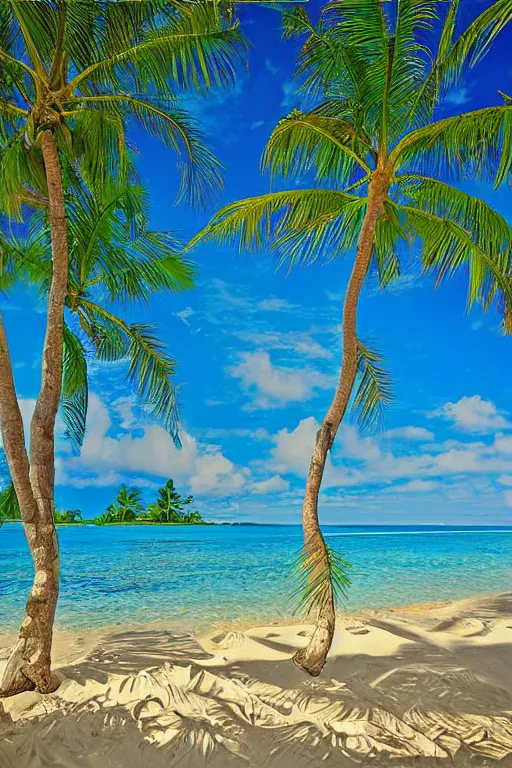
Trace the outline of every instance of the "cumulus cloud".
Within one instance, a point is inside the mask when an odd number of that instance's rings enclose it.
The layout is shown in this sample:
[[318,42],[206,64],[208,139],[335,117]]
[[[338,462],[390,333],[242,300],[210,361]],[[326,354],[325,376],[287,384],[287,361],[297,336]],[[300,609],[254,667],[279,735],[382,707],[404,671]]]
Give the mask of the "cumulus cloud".
[[428,441],[434,439],[434,434],[430,431],[423,427],[411,426],[405,426],[397,428],[389,429],[382,434],[382,438],[389,439],[401,438],[405,440],[416,441]]
[[333,356],[331,349],[323,346],[317,340],[313,338],[313,331],[305,331],[301,332],[295,331],[239,331],[235,332],[236,336],[243,341],[248,342],[266,350],[283,350],[293,352],[302,357],[319,360],[330,360]]
[[178,449],[165,429],[158,425],[129,421],[133,431],[124,431],[114,436],[110,434],[113,424],[109,410],[105,404],[94,392],[90,397],[87,431],[80,457],[61,458],[59,462],[59,482],[81,487],[89,485],[115,485],[124,477],[135,475],[140,486],[140,475],[161,478],[173,477],[177,482],[188,483],[195,493],[227,494],[239,491],[246,483],[246,476],[216,447],[209,448],[198,443],[195,438],[185,431],[181,433],[182,448]]
[[306,401],[316,394],[317,390],[329,388],[332,382],[329,377],[318,371],[302,367],[298,369],[275,365],[271,361],[270,355],[265,351],[259,351],[242,353],[240,362],[229,369],[230,376],[240,379],[242,385],[246,390],[254,395],[254,399],[249,408],[262,409],[284,406],[290,402],[302,402]]
[[284,427],[275,436],[274,440],[275,444],[271,451],[272,461],[278,471],[285,473],[291,472],[301,476],[306,476],[319,425],[313,417],[309,417],[300,421],[296,428],[290,431]]
[[407,483],[393,487],[392,490],[399,493],[425,493],[429,492],[433,490],[437,487],[437,483],[433,481],[417,480],[413,480]]
[[275,475],[263,481],[251,483],[249,490],[255,494],[262,494],[273,493],[282,491],[286,491],[289,489],[290,485],[289,481],[278,475]]
[[485,433],[512,427],[511,423],[500,413],[493,402],[485,400],[479,395],[465,396],[455,403],[449,402],[429,414],[429,416],[442,418],[452,422],[461,430],[480,433]]

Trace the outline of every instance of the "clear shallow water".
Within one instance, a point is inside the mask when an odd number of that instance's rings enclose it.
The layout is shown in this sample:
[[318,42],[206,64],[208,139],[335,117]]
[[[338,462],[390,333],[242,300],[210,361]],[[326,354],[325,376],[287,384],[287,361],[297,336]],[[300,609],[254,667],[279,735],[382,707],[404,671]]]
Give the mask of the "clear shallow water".
[[[78,629],[162,620],[191,630],[213,622],[239,620],[277,620],[293,613],[291,565],[302,543],[301,528],[293,526],[90,527],[79,526],[59,528],[62,570],[62,581],[57,620],[59,628]],[[512,591],[512,528],[339,527],[325,525],[324,532],[329,543],[353,564],[351,589],[346,607],[349,612],[364,608],[381,608],[421,602],[451,600],[485,592]],[[21,524],[5,524],[0,530],[0,628],[18,628],[31,582],[32,566]]]

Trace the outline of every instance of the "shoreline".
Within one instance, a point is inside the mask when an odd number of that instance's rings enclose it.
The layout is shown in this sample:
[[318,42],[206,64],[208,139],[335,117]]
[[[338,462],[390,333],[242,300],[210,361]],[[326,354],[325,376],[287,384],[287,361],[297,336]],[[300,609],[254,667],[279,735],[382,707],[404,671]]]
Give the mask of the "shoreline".
[[[245,628],[231,624],[195,636],[170,626],[116,627],[112,631],[56,632],[54,650],[57,691],[45,697],[31,691],[0,702],[0,765],[4,768],[28,768],[58,764],[82,768],[141,768],[197,768],[245,768],[256,764],[280,768],[367,767],[379,764],[413,765],[417,768],[451,765],[460,768],[506,765],[512,758],[512,592],[481,596],[450,603],[419,603],[388,611],[374,611],[340,617],[326,667],[318,678],[309,678],[290,661],[294,651],[306,645],[313,627],[306,622],[276,623]],[[0,637],[0,668],[5,662],[7,637]]]
[[[53,635],[62,637],[80,635],[91,633],[104,637],[114,633],[131,631],[138,632],[146,630],[156,631],[181,629],[195,637],[203,637],[213,633],[237,631],[241,632],[251,630],[254,626],[285,627],[301,625],[310,621],[307,616],[285,614],[278,618],[264,612],[255,613],[245,617],[208,620],[204,617],[192,620],[182,616],[174,618],[170,617],[145,621],[123,621],[107,624],[93,624],[73,627],[60,624],[57,618]],[[496,592],[483,592],[473,595],[461,597],[455,600],[413,602],[397,605],[388,605],[377,608],[354,608],[354,610],[336,611],[337,623],[349,621],[370,621],[374,619],[397,616],[408,617],[427,616],[431,613],[448,608],[453,604],[462,605],[467,602],[492,600],[504,593]],[[0,626],[0,650],[17,635],[17,629]],[[24,614],[20,613],[20,625]]]

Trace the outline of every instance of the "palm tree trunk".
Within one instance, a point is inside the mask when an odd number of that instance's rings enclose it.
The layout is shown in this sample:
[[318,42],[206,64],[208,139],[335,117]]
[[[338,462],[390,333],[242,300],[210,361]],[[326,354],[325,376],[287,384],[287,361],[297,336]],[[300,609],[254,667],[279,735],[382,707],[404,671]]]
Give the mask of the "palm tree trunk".
[[[59,590],[59,551],[54,519],[54,440],[55,422],[61,394],[64,308],[67,294],[68,266],[67,223],[60,160],[54,135],[47,129],[42,134],[41,146],[45,167],[48,190],[53,269],[48,301],[47,322],[42,361],[42,383],[31,424],[30,437],[30,470],[29,481],[32,497],[24,501],[18,496],[25,531],[34,563],[35,574],[32,589],[26,605],[26,614],[21,626],[18,640],[9,659],[0,688],[4,695],[35,689],[44,693],[52,690],[51,665],[51,652],[54,620]],[[23,453],[19,444],[20,436],[18,427],[14,447],[5,446],[10,468],[16,465],[16,456]],[[0,406],[3,433],[7,428],[7,415],[2,411],[10,409],[5,400]],[[13,474],[17,494],[18,485]],[[0,398],[2,390],[0,378]]]
[[[315,563],[312,580],[320,573],[328,573],[330,569],[328,551],[319,525],[318,512],[318,500],[327,457],[347,408],[352,392],[357,372],[358,358],[358,342],[356,326],[357,306],[361,290],[371,262],[376,225],[388,187],[388,174],[382,169],[377,169],[370,185],[367,206],[358,241],[356,256],[348,284],[344,303],[342,324],[343,348],[341,372],[336,393],[318,432],[309,470],[302,510],[302,519],[306,557],[310,562]],[[293,658],[294,663],[312,676],[318,676],[323,668],[331,645],[335,627],[335,603],[331,580],[319,607],[316,626],[310,641],[306,647],[296,652]]]

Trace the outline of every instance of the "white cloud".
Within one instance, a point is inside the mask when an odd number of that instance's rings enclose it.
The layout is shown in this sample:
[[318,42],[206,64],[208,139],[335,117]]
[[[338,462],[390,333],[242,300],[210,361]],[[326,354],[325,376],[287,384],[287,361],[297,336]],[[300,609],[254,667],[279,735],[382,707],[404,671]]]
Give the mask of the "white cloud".
[[459,87],[450,89],[445,98],[445,101],[449,103],[457,106],[461,106],[467,103],[470,99],[467,87]]
[[274,297],[261,300],[257,305],[260,310],[267,311],[292,311],[296,309],[296,305],[292,304],[285,299]]
[[250,487],[251,493],[260,494],[272,493],[282,491],[286,491],[289,489],[290,485],[289,481],[278,475],[274,475],[271,477],[262,481],[252,483]]
[[505,486],[512,486],[512,475],[501,475],[497,478],[497,482]]
[[240,339],[268,350],[288,350],[303,356],[313,359],[319,359],[329,360],[334,356],[331,350],[323,346],[317,341],[313,337],[310,332],[285,331],[239,331],[234,334]]
[[189,318],[196,314],[194,310],[190,307],[187,307],[183,310],[175,313],[178,318],[190,328]]
[[189,483],[195,493],[235,493],[244,486],[247,477],[216,447],[210,448],[197,443],[196,439],[185,431],[181,433],[182,448],[178,449],[165,429],[157,425],[130,421],[130,427],[138,430],[137,434],[123,432],[114,437],[108,435],[113,425],[108,408],[95,393],[91,393],[89,402],[88,427],[80,456],[59,460],[59,483],[85,487],[89,485],[108,485],[117,484],[122,476],[145,475],[162,478],[172,477],[179,482]]
[[504,494],[505,501],[507,506],[510,507],[512,507],[512,491],[505,491]]
[[256,120],[258,121],[253,121],[250,126],[251,130],[255,130],[265,125],[265,122],[261,120]]
[[292,472],[302,477],[306,476],[319,425],[312,416],[302,420],[294,430],[290,431],[285,428],[281,429],[275,437],[275,445],[271,452],[273,463],[278,471],[283,473]]
[[297,84],[290,80],[283,81],[281,86],[283,95],[283,98],[281,102],[281,106],[285,108],[290,108],[296,105],[297,99]]
[[265,58],[265,66],[268,71],[273,75],[276,75],[280,70],[269,58]]
[[198,458],[195,463],[195,468],[196,472],[190,479],[190,486],[193,493],[206,494],[206,493],[227,494],[238,491],[245,485],[246,479],[242,473],[235,470],[234,464],[219,452],[208,453]]
[[399,493],[426,493],[435,489],[439,485],[435,481],[415,480],[410,481],[410,482],[390,488],[390,490]]
[[278,406],[283,406],[290,402],[302,402],[306,401],[316,394],[316,390],[329,388],[331,384],[330,377],[312,369],[303,368],[297,369],[273,365],[268,352],[261,350],[242,353],[240,363],[228,369],[232,377],[240,379],[244,388],[254,394],[255,398],[249,407],[266,409]]
[[457,428],[467,431],[485,433],[500,429],[508,428],[512,426],[500,413],[493,402],[485,400],[479,395],[465,396],[455,403],[449,402],[429,414],[432,417],[440,417],[453,422]]
[[494,445],[496,450],[500,453],[507,454],[512,454],[512,436],[507,437],[502,435],[498,435],[495,439]]
[[434,434],[423,427],[409,426],[404,426],[388,430],[383,433],[382,437],[387,439],[396,438],[401,438],[405,440],[416,441],[428,441],[434,439]]
[[205,437],[208,439],[214,439],[234,437],[245,438],[257,441],[264,441],[270,438],[269,432],[264,428],[251,429],[245,428],[210,428],[205,431]]
[[338,444],[341,444],[340,451],[343,456],[356,459],[362,459],[367,462],[380,459],[382,454],[377,442],[371,437],[362,436],[358,428],[351,425],[342,425],[339,431],[337,438]]

